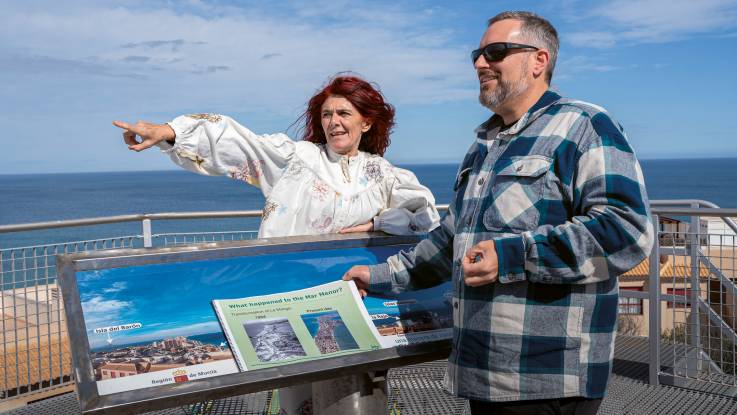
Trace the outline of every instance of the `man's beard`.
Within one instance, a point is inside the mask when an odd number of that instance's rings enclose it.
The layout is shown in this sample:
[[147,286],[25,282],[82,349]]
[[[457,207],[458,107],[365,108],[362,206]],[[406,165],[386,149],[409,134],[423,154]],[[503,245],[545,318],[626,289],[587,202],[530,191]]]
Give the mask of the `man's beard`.
[[521,74],[520,78],[516,80],[507,80],[497,76],[497,84],[496,88],[484,90],[483,86],[480,86],[479,103],[493,111],[503,105],[507,100],[515,98],[523,94],[529,88],[529,83],[525,75],[527,71],[526,62],[520,72]]

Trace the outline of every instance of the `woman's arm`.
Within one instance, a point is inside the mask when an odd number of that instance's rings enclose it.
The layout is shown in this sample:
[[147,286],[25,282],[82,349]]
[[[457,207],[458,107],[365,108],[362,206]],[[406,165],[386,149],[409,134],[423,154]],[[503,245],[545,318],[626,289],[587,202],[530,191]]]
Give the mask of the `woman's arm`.
[[435,199],[428,188],[420,184],[415,175],[410,171],[393,167],[394,179],[389,196],[388,207],[373,219],[373,230],[381,230],[389,234],[402,235],[428,232],[437,227],[439,223],[439,215],[435,206]]
[[[131,150],[140,151],[156,145],[169,154],[173,162],[188,170],[205,175],[226,175],[259,187],[267,197],[294,153],[295,145],[285,134],[258,135],[226,116],[214,114],[196,114],[181,116],[166,124],[155,124],[140,122],[132,125],[115,120],[114,125],[126,130],[123,134],[126,142]],[[140,136],[140,142],[135,138]]]

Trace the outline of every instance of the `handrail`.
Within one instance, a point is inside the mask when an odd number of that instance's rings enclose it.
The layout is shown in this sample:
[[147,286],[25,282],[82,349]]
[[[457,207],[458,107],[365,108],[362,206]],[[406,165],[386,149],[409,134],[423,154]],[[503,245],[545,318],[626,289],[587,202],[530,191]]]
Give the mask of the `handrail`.
[[[262,210],[244,210],[242,211],[211,211],[189,212],[174,212],[143,214],[135,214],[90,218],[65,220],[4,225],[0,225],[0,233],[5,233],[67,227],[82,226],[139,221],[148,220],[171,220],[194,219],[214,219],[241,217],[260,217],[262,214]],[[448,209],[448,204],[444,205],[435,205],[440,212]]]
[[[210,211],[188,212],[174,212],[122,215],[102,217],[27,223],[6,225],[0,225],[0,233],[28,231],[44,229],[117,223],[150,220],[212,219],[230,218],[241,217],[261,217],[262,210],[244,210],[242,211]],[[660,215],[688,216],[695,215],[708,217],[737,216],[737,208],[719,208],[716,204],[701,200],[652,200],[651,205],[652,213]],[[737,234],[737,224],[729,218],[725,217],[724,222]],[[449,204],[435,205],[440,212],[448,209]],[[692,205],[706,206],[704,207],[684,207]]]
[[[662,200],[651,200],[651,208],[654,213],[662,213],[678,215],[680,214],[667,212],[667,209],[663,209],[663,207],[671,207],[686,206],[700,208],[704,207],[714,209],[721,209],[718,205],[708,201],[696,199],[689,199],[679,200],[666,199]],[[723,217],[722,219],[733,232],[737,233],[737,224],[730,217]],[[703,216],[712,216],[710,215],[706,215],[699,213]],[[731,214],[726,214],[730,216],[736,216]]]

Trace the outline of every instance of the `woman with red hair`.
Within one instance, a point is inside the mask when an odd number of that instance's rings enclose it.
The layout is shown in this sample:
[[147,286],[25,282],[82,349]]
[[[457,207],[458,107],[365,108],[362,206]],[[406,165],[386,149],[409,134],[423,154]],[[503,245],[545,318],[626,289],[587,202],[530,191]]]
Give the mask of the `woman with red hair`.
[[115,120],[114,125],[124,129],[124,140],[132,151],[140,151],[157,145],[170,155],[175,163],[194,172],[207,175],[227,175],[260,188],[266,199],[258,237],[268,237],[379,230],[392,234],[411,234],[428,232],[438,224],[439,218],[431,192],[419,183],[411,172],[393,166],[382,157],[390,142],[390,135],[394,122],[394,109],[371,84],[355,76],[337,76],[309,100],[308,106],[301,118],[305,122],[303,140],[295,142],[284,134],[258,135],[226,116],[214,114],[195,114],[181,116],[166,124],[137,123],[133,125]]

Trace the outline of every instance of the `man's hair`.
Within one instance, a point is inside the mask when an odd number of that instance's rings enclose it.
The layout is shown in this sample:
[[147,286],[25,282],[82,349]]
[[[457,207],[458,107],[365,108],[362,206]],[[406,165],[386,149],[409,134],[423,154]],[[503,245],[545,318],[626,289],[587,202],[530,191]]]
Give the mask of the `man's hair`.
[[559,47],[559,41],[557,31],[548,20],[532,12],[520,11],[505,11],[489,19],[488,26],[499,21],[510,19],[521,21],[521,35],[533,46],[545,49],[549,51],[549,60],[545,75],[546,82],[550,84],[555,66]]

